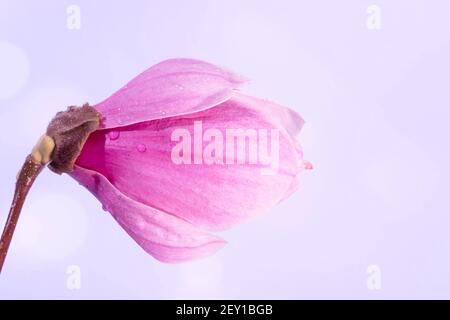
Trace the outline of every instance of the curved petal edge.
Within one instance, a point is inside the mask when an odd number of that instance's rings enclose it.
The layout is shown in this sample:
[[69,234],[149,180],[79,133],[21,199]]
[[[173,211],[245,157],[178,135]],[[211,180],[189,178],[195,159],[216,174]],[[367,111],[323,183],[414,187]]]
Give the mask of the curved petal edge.
[[102,203],[104,208],[110,212],[115,219],[136,242],[148,253],[162,262],[175,263],[201,258],[212,254],[224,246],[226,242],[220,238],[198,229],[187,222],[165,212],[133,200],[113,186],[106,177],[97,172],[86,169],[76,165],[74,171],[69,175],[84,186]]
[[144,71],[107,99],[95,106],[103,117],[99,128],[105,129],[125,126],[146,121],[193,113],[213,107],[229,99],[237,88],[249,80],[212,64],[198,60],[190,59],[171,59],[159,63]]

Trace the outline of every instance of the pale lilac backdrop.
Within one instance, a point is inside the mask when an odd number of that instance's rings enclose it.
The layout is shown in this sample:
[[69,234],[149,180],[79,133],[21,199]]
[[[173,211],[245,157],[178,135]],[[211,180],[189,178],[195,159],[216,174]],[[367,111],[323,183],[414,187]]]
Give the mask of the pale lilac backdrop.
[[[146,254],[128,237],[90,194],[67,176],[57,176],[47,171],[39,178],[25,206],[0,283],[0,298],[58,298],[62,299],[105,298],[169,299],[174,298],[450,298],[449,136],[450,96],[450,5],[448,1],[381,1],[351,0],[345,1],[239,1],[235,0],[143,1],[34,1],[0,0],[0,222],[3,227],[12,195],[16,172],[24,158],[55,112],[71,104],[96,103],[112,93],[136,74],[155,63],[171,57],[189,57],[207,60],[243,74],[253,80],[245,90],[292,107],[305,117],[307,123],[301,136],[306,158],[315,165],[315,170],[302,175],[301,190],[266,215],[222,234],[230,243],[215,256],[197,262],[178,265],[162,264]],[[78,8],[81,12],[79,25],[73,14]]]

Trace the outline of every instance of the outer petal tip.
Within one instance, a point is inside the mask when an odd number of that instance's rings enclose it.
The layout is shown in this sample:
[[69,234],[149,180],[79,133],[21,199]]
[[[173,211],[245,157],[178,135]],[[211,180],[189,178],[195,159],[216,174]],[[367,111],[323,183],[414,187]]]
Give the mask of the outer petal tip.
[[156,259],[162,262],[167,263],[178,263],[202,259],[207,257],[215,253],[222,248],[228,243],[218,238],[217,240],[213,240],[209,242],[202,246],[193,248],[166,248],[162,251],[157,249],[153,249],[151,245],[144,249]]
[[305,170],[313,170],[314,168],[313,164],[311,162],[307,161],[303,161],[303,166]]
[[285,129],[290,135],[294,137],[300,132],[302,128],[305,123],[304,119],[295,111],[287,107],[278,104],[267,99],[263,99],[251,96],[237,91],[233,98],[233,99],[242,105],[262,113],[273,123],[275,123],[281,128]]

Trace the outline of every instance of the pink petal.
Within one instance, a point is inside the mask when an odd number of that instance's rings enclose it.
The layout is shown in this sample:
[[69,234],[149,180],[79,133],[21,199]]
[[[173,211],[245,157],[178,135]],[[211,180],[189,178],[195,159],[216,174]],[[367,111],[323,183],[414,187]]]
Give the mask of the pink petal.
[[229,99],[233,94],[234,90],[247,80],[209,63],[190,59],[173,59],[164,61],[148,69],[132,80],[109,98],[95,106],[104,117],[101,124],[101,128],[110,128],[128,125],[150,120],[175,116],[200,111],[217,105]]
[[147,252],[159,260],[165,262],[179,262],[199,258],[212,254],[223,246],[225,242],[219,238],[194,228],[191,224],[167,213],[163,211],[156,209],[133,200],[113,186],[104,176],[99,173],[76,166],[74,171],[70,175],[86,187],[92,193],[96,196],[103,205],[113,216],[116,220],[139,245]]
[[269,121],[277,125],[278,128],[284,128],[288,133],[294,137],[300,132],[305,122],[303,118],[297,113],[289,108],[282,106],[271,101],[266,99],[263,99],[247,95],[240,92],[236,92],[233,97],[233,100],[237,101],[240,104],[257,111],[267,117]]
[[[117,188],[135,200],[165,211],[190,222],[197,226],[211,230],[219,230],[228,228],[242,222],[255,215],[268,210],[282,199],[292,184],[294,178],[304,165],[292,136],[280,125],[284,123],[296,123],[286,118],[270,117],[264,112],[260,112],[257,105],[242,104],[243,100],[248,100],[252,103],[259,102],[250,98],[239,98],[231,99],[216,107],[190,115],[152,121],[112,130],[102,130],[92,134],[85,146],[77,162],[81,166],[100,172]],[[228,128],[280,129],[279,147],[280,151],[278,171],[272,175],[261,174],[261,169],[266,167],[260,164],[226,164],[198,165],[174,164],[171,159],[171,151],[176,142],[171,142],[171,135],[174,129],[185,128],[192,134],[193,120],[202,120],[204,129],[215,128],[223,132]]]

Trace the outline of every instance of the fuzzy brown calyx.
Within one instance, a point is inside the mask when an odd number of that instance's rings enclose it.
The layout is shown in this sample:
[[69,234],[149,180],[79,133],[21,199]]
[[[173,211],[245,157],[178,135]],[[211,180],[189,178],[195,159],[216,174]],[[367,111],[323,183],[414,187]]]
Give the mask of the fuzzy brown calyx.
[[57,113],[50,123],[47,129],[46,135],[53,139],[55,145],[49,165],[49,168],[56,173],[60,174],[64,173],[68,173],[72,171],[76,160],[80,154],[85,143],[90,134],[98,129],[100,123],[101,115],[94,107],[90,106],[87,103],[80,107],[71,106],[65,111]]

